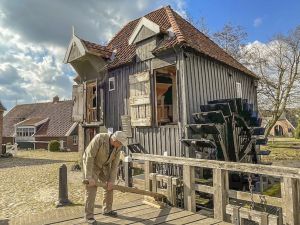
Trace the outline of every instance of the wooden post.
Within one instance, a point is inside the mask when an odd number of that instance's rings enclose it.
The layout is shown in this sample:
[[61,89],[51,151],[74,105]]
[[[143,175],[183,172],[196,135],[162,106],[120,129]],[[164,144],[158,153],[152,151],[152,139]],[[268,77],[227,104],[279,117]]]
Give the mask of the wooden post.
[[223,170],[219,169],[213,169],[213,177],[214,197],[214,218],[220,220],[224,221],[226,218],[226,211],[227,197],[227,193],[229,188],[228,177],[228,171]]
[[79,162],[78,162],[81,168],[83,167],[83,165],[82,161],[85,148],[85,143],[84,139],[85,141],[84,127],[83,129],[81,122],[78,126],[78,150],[79,158]]
[[299,207],[299,193],[297,193],[298,189],[297,184],[297,179],[285,177],[284,176],[281,180],[281,195],[283,203],[283,224],[288,225],[295,225],[300,223],[298,216],[300,208]]
[[145,161],[144,164],[144,168],[145,184],[145,190],[150,191],[150,173],[154,172],[153,171],[153,165],[151,161]]
[[67,167],[64,163],[63,165],[59,167],[59,198],[57,202],[56,201],[56,206],[59,207],[70,204],[70,202],[68,198],[68,191],[67,174]]
[[172,202],[172,178],[170,175],[167,179],[167,195],[169,196],[167,196],[169,201]]
[[157,179],[156,175],[158,175],[156,173],[152,173],[151,172],[150,177],[151,182],[150,191],[157,193]]
[[176,177],[172,177],[172,202],[173,206],[177,206],[177,194],[178,178]]
[[125,179],[125,186],[129,187],[133,187],[132,169],[132,161],[131,157],[127,156],[126,156],[124,161],[124,165]]
[[188,165],[184,165],[183,168],[183,175],[184,193],[184,205],[185,209],[189,211],[196,212],[196,208],[195,183],[195,172],[194,167]]

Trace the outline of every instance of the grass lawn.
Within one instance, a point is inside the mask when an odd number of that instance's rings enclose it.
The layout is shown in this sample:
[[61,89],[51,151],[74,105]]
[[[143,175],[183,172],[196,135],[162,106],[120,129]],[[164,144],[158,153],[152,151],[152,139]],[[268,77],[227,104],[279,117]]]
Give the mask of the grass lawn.
[[300,164],[300,141],[299,139],[289,138],[269,138],[269,141],[267,146],[261,146],[262,151],[263,150],[269,150],[271,151],[270,155],[266,156],[262,156],[262,160],[265,161],[273,162],[280,161],[288,160],[288,161],[292,160],[293,161],[299,161]]

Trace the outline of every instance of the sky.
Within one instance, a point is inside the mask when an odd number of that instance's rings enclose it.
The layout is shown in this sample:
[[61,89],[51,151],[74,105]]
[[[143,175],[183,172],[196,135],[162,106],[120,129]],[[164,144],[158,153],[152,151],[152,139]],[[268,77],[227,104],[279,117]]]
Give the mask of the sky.
[[286,33],[300,23],[300,1],[292,0],[281,1],[275,0],[266,0],[262,1],[254,0],[174,0],[111,0],[107,1],[101,0],[19,0],[0,0],[0,100],[8,110],[17,104],[50,101],[56,94],[62,99],[71,99],[74,71],[70,66],[62,63],[65,52],[71,37],[71,30],[74,25],[76,35],[84,39],[101,44],[109,41],[118,30],[130,20],[138,18],[151,11],[166,5],[170,5],[176,11],[184,17],[191,17],[196,19],[204,17],[208,27],[213,32],[220,30],[224,24],[230,22],[235,25],[240,25],[245,28],[249,35],[247,42],[250,44],[256,41],[267,42],[276,33]]

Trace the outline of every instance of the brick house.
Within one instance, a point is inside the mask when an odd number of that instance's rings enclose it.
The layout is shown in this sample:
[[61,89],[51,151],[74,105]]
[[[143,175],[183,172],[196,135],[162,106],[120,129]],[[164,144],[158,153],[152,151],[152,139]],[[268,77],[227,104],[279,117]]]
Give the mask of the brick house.
[[0,100],[0,148],[2,145],[2,141],[3,127],[3,116],[4,112],[6,109],[2,104]]
[[3,120],[4,124],[3,135],[3,143],[18,143],[19,148],[44,149],[47,149],[48,142],[52,140],[58,140],[61,144],[61,148],[72,151],[78,151],[78,125],[76,122],[72,122],[72,113],[73,101],[70,100],[66,101],[59,101],[58,96],[54,97],[52,102],[48,102],[29,104],[17,105],[6,114]]

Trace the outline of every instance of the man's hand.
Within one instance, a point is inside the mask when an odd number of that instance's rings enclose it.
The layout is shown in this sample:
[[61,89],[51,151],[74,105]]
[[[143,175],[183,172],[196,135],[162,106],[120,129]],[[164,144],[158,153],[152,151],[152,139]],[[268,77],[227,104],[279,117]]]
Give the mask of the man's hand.
[[89,184],[86,185],[89,187],[95,187],[96,185],[96,180],[92,178],[90,178],[89,180],[88,178]]
[[112,182],[108,181],[107,184],[107,189],[108,191],[113,190],[113,188],[114,182]]

